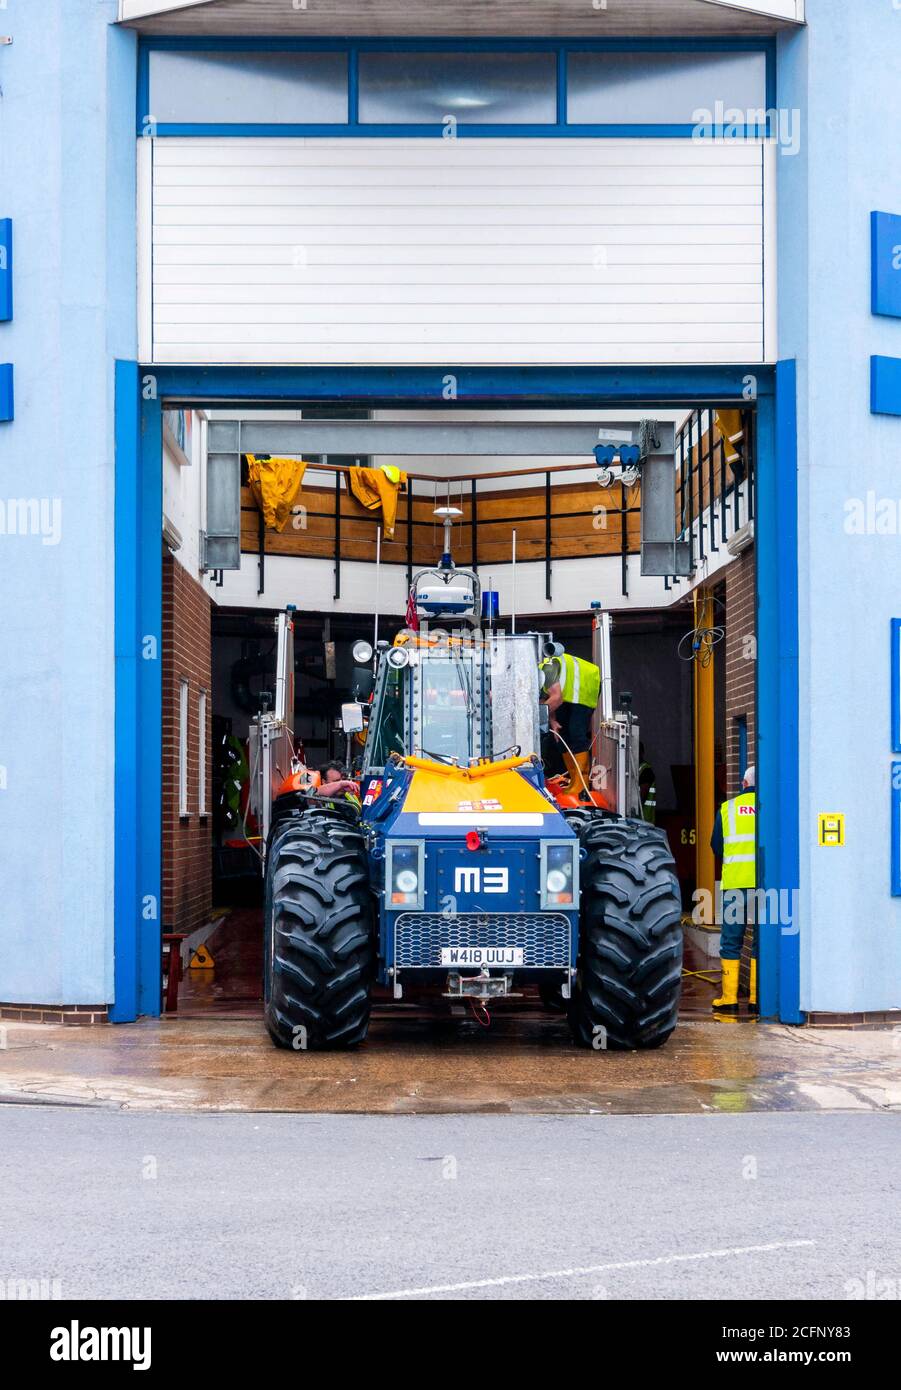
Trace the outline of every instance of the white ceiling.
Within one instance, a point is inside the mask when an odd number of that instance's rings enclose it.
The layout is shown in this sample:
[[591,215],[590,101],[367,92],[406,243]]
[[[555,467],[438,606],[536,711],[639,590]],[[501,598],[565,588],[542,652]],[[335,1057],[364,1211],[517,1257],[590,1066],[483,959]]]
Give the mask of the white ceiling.
[[148,34],[209,35],[337,36],[350,38],[371,36],[564,37],[615,37],[771,34],[788,23],[803,22],[803,0],[479,0],[120,0],[120,20]]

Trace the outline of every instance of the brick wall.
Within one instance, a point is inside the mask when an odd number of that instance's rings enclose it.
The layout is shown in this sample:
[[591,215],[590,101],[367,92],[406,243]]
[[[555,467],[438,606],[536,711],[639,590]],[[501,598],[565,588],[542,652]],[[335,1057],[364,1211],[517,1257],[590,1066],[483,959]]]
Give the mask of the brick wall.
[[[200,584],[168,553],[163,562],[163,689],[162,850],[163,930],[189,932],[208,922],[211,911],[211,845],[212,759],[211,736],[211,600]],[[179,786],[180,689],[182,680],[187,680],[187,815],[181,815]],[[199,696],[206,690],[206,725],[203,742],[206,771],[206,815],[202,817],[199,802],[200,783]]]
[[61,1023],[66,1025],[87,1026],[108,1022],[108,1008],[107,1004],[82,1005],[0,1004],[0,1019],[25,1023]]
[[725,568],[726,635],[725,644],[725,723],[728,796],[735,796],[739,791],[739,747],[738,718],[743,715],[747,721],[748,739],[748,765],[756,765],[756,713],[755,570],[754,551],[751,547]]

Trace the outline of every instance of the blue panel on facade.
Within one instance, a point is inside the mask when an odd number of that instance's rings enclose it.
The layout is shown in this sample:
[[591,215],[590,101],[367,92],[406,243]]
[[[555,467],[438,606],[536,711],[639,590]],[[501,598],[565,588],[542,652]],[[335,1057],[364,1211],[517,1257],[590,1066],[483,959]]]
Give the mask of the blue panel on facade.
[[892,752],[901,753],[901,619],[893,618],[891,624],[890,662],[891,666],[891,708]]
[[0,219],[0,322],[10,321],[13,317],[13,229],[12,218]]
[[115,1001],[109,1015],[112,1022],[129,1022],[141,1015],[159,1015],[161,1000],[160,943],[161,851],[160,843],[162,691],[161,668],[162,580],[158,534],[162,505],[162,413],[159,399],[142,399],[142,380],[137,362],[117,361],[115,371],[116,506],[115,511],[116,574],[115,865]]
[[[776,399],[761,396],[758,403],[758,504],[755,520],[757,538],[758,629],[770,635],[760,648],[757,666],[757,756],[759,884],[780,894],[796,894],[800,884],[799,803],[799,701],[798,686],[799,646],[798,618],[797,497],[794,489],[784,487],[784,472],[793,473],[797,465],[797,367],[793,360],[779,362],[776,369]],[[766,921],[759,926],[760,1015],[795,1024],[805,1021],[800,1005],[800,942],[798,930],[787,931],[777,922]]]
[[884,415],[901,416],[901,358],[881,356],[871,356],[871,413]]
[[12,364],[0,364],[0,422],[11,421],[14,417],[14,403],[13,368]]
[[[173,367],[162,365],[153,367],[158,393],[174,402],[199,398],[210,404],[244,401],[349,400],[371,404],[435,404],[448,399],[446,392],[452,381],[458,404],[526,402],[530,405],[595,404],[602,398],[617,404],[654,402],[655,407],[714,402],[721,405],[746,402],[750,369],[738,367],[533,367],[343,367],[263,366],[227,367],[213,366]],[[772,368],[754,367],[758,398],[773,395]]]
[[872,313],[901,318],[901,215],[874,211],[871,215],[871,249]]
[[901,762],[895,761],[892,765],[891,804],[891,893],[893,897],[901,897]]
[[138,1017],[139,963],[138,929],[140,893],[138,866],[139,811],[138,748],[140,710],[137,672],[141,625],[140,579],[136,559],[139,553],[139,531],[140,380],[138,364],[118,360],[115,365],[115,683],[115,921],[114,1002],[109,1015],[112,1022],[130,1022]]

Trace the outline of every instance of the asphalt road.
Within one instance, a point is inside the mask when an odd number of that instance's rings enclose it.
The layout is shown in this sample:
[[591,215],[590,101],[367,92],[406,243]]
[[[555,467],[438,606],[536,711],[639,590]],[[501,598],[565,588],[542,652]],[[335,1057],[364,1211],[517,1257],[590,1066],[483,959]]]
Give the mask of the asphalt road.
[[59,1298],[345,1298],[354,1297],[536,1299],[840,1299],[876,1280],[891,1279],[901,1295],[901,1114],[816,1113],[650,1116],[375,1116],[134,1113],[27,1104],[0,1106],[0,1177],[4,1209],[0,1229],[0,1280],[44,1280]]

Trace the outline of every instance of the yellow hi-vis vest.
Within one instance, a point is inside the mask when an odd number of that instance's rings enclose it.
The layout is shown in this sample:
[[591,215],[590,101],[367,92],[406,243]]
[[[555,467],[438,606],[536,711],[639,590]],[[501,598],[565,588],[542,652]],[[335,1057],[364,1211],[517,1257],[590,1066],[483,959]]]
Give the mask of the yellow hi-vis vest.
[[563,702],[594,708],[597,706],[600,690],[600,672],[597,666],[580,658],[565,653],[558,658],[552,658],[542,664],[542,667],[549,666],[556,662],[559,666],[559,680]]
[[726,890],[752,888],[756,887],[756,792],[744,793],[720,806],[720,814],[723,836],[722,889]]

